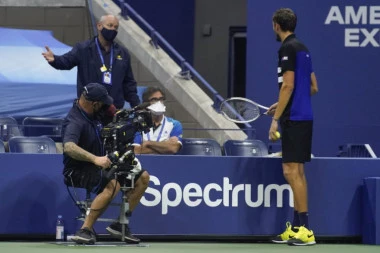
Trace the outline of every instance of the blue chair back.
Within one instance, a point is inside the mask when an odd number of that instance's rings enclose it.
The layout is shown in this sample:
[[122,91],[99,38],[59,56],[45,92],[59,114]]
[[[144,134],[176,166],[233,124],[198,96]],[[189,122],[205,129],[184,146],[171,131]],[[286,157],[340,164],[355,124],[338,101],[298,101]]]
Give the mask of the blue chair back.
[[208,156],[220,156],[222,155],[221,148],[219,144],[216,140],[204,138],[183,138],[182,141],[182,146],[181,150],[176,154],[181,155],[189,155]]
[[56,154],[57,152],[55,143],[51,138],[44,136],[37,137],[33,137],[17,136],[19,137],[14,137],[10,138],[8,143],[9,147],[9,152],[14,153],[18,153],[51,154]]
[[20,130],[18,126],[17,120],[15,118],[7,116],[3,117],[0,117],[0,139],[4,141],[8,141],[11,138],[15,136],[20,136],[22,135]]
[[[144,86],[137,86],[137,94],[140,100],[141,103],[142,101],[142,95],[145,90],[148,87]],[[127,102],[125,102],[124,108],[127,109],[131,108],[130,104]]]
[[25,117],[22,123],[24,131],[24,136],[45,136],[49,137],[55,141],[60,142],[62,139],[61,135],[63,119],[59,118],[39,117]]
[[228,140],[223,144],[224,154],[227,156],[248,156],[252,157],[261,156],[267,156],[268,154],[268,149],[265,143],[259,140],[243,140],[245,141],[237,140]]
[[374,152],[370,146],[369,144],[347,144],[343,145],[340,145],[339,148],[339,152],[337,156],[340,157],[358,157],[377,158],[376,154]]

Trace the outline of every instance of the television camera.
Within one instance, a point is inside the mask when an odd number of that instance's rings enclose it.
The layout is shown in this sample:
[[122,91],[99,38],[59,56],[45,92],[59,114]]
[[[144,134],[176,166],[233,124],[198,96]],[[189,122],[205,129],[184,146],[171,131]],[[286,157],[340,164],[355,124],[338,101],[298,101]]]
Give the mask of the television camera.
[[148,110],[144,110],[149,104],[144,103],[134,108],[128,110],[124,109],[119,111],[113,116],[113,121],[102,128],[101,135],[106,153],[113,165],[107,175],[111,176],[117,172],[121,171],[128,172],[132,170],[139,162],[135,157],[132,144],[136,133],[141,132],[147,133],[153,125],[151,114]]

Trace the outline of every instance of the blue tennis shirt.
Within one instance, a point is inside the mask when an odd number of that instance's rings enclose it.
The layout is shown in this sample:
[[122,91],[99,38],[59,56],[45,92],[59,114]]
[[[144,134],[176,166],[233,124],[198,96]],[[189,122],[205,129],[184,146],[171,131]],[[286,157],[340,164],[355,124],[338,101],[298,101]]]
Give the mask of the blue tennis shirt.
[[293,33],[287,37],[283,42],[278,52],[278,80],[279,88],[281,88],[283,81],[283,74],[287,71],[294,71],[294,90],[281,118],[284,120],[290,119],[296,121],[313,120],[313,115],[311,101],[311,74],[313,73],[311,56],[309,51],[304,44],[299,41]]

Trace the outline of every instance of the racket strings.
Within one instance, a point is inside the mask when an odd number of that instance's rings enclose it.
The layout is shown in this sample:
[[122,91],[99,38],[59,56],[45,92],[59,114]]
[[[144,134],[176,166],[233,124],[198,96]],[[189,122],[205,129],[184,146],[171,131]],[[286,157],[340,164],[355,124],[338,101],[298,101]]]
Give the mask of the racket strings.
[[260,112],[259,108],[255,105],[246,101],[237,101],[232,100],[230,101],[226,101],[222,104],[221,109],[221,110],[226,116],[232,120],[243,121],[250,121],[255,119],[260,116]]

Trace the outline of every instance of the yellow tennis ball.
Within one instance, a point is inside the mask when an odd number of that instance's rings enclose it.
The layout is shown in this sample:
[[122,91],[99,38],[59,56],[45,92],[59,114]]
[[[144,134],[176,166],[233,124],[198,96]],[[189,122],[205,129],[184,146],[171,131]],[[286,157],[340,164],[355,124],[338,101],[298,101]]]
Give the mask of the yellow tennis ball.
[[276,131],[275,135],[278,140],[281,136],[280,132]]

